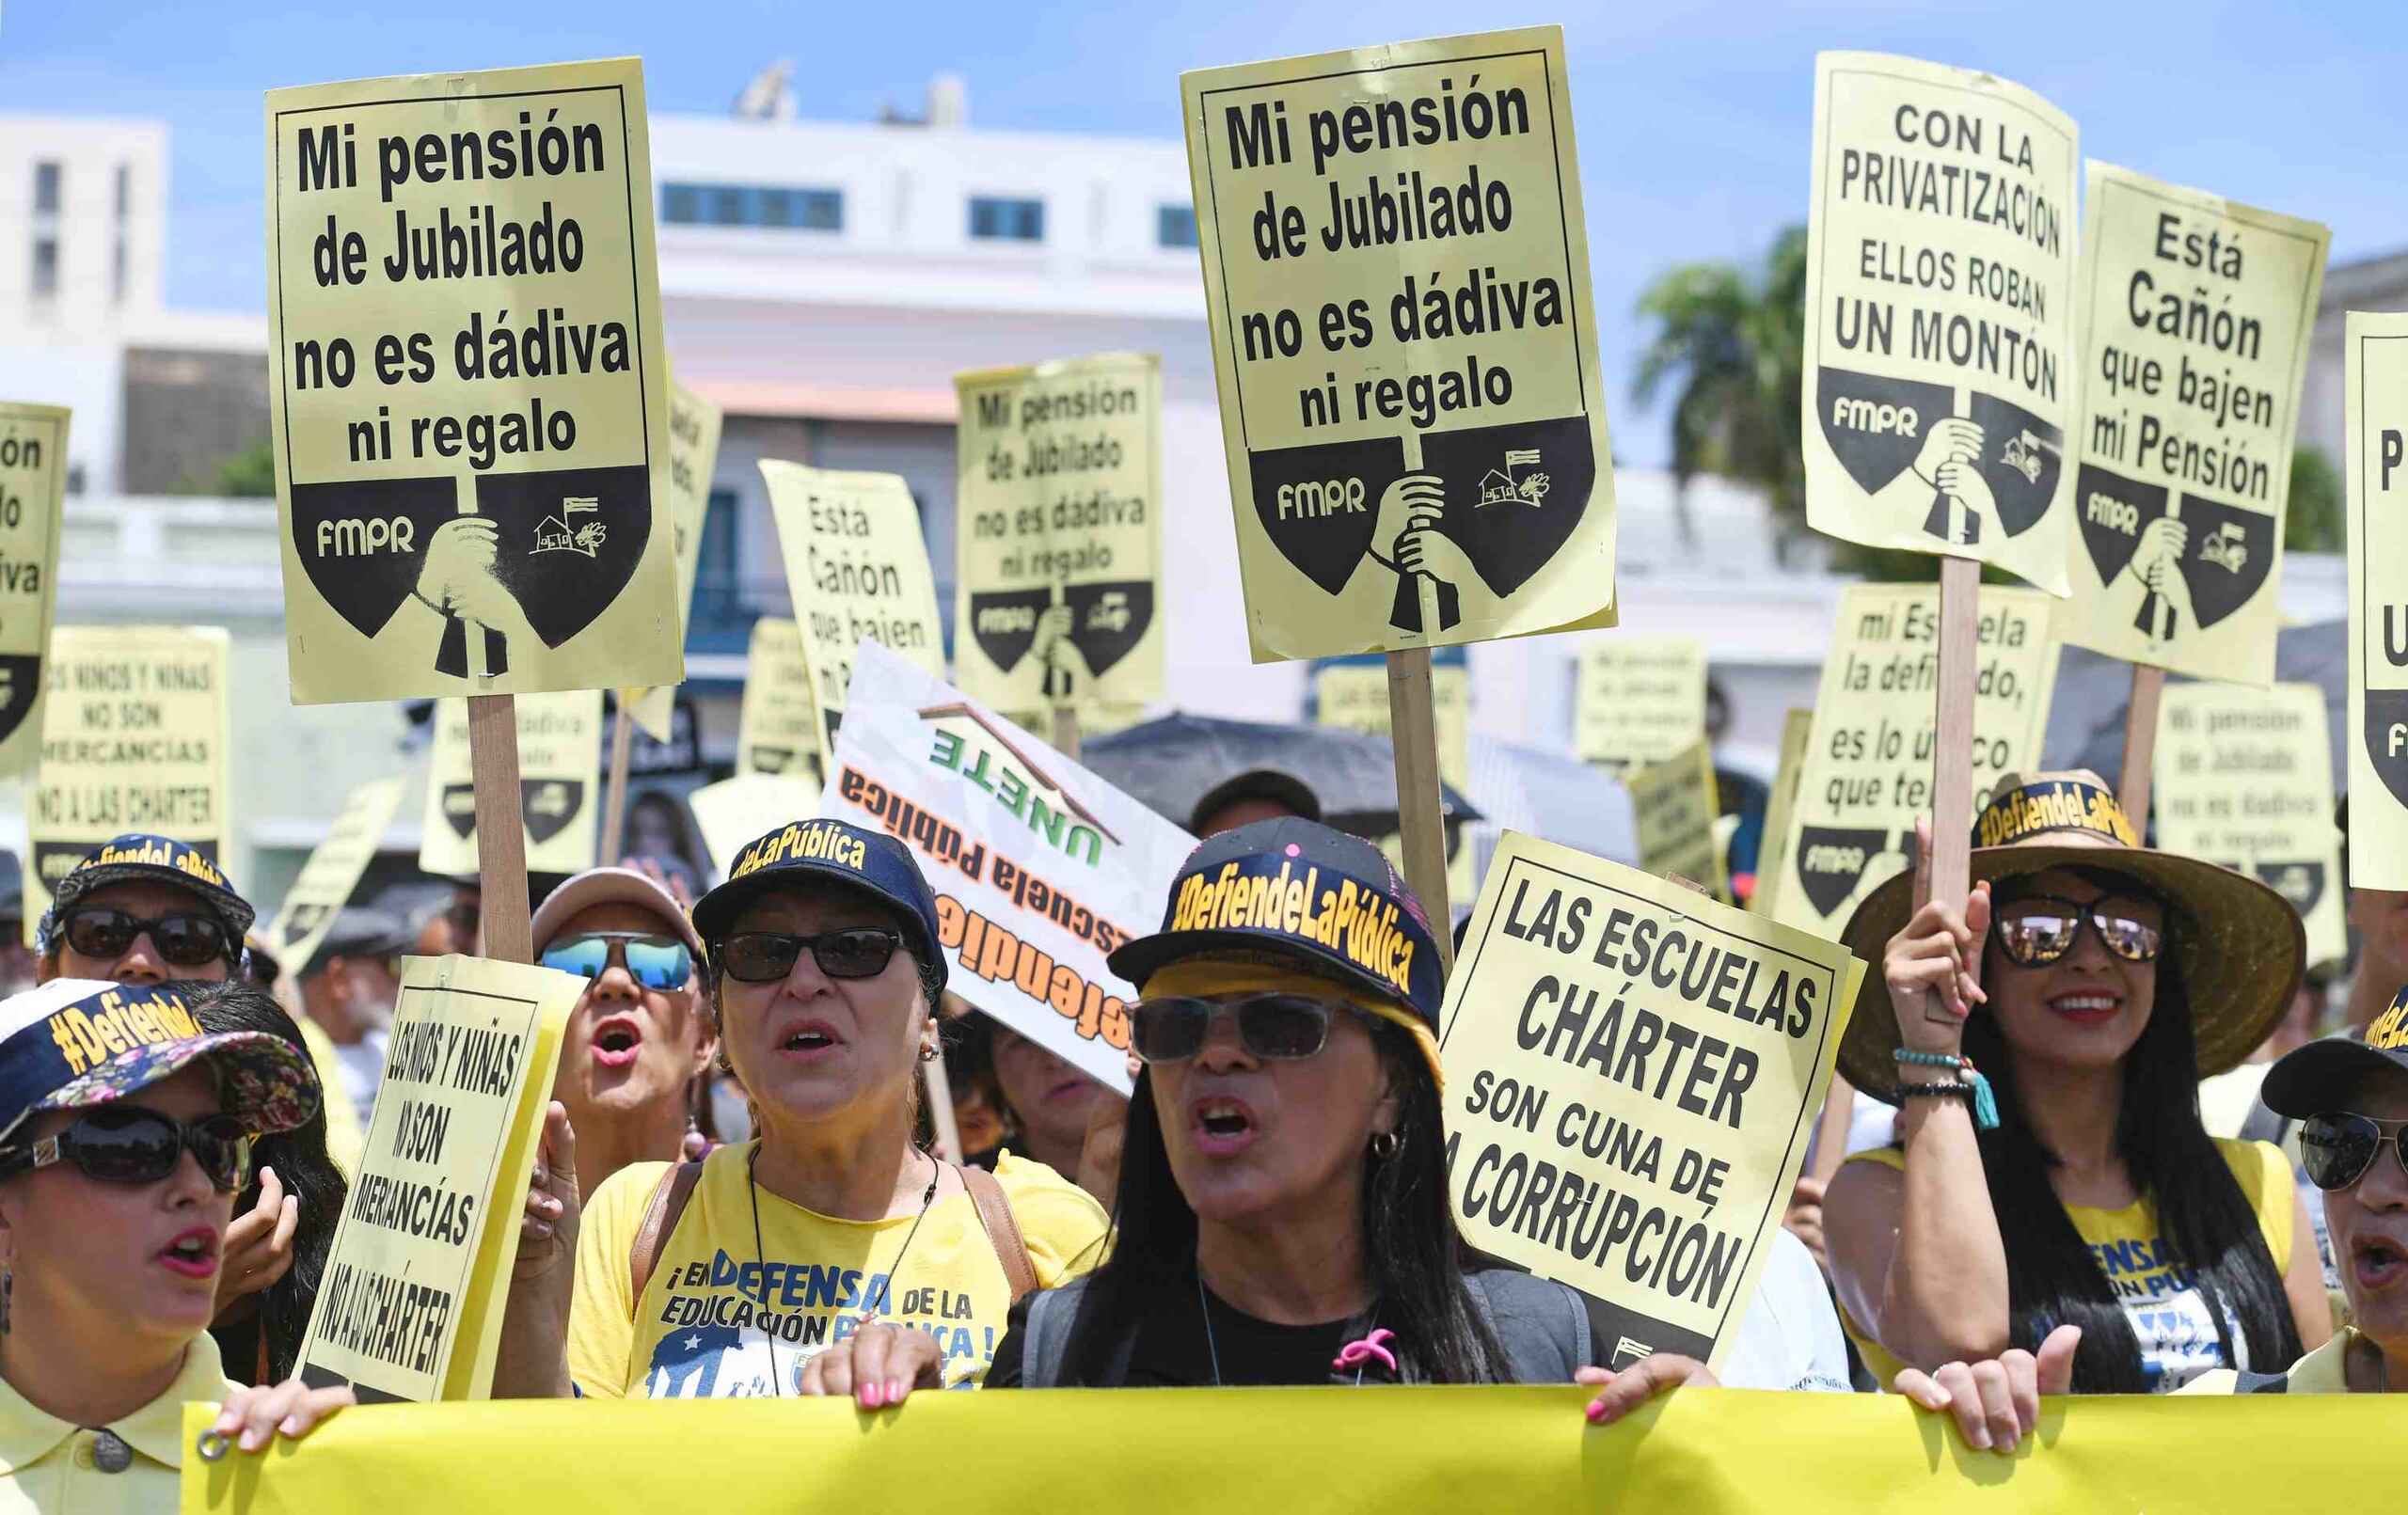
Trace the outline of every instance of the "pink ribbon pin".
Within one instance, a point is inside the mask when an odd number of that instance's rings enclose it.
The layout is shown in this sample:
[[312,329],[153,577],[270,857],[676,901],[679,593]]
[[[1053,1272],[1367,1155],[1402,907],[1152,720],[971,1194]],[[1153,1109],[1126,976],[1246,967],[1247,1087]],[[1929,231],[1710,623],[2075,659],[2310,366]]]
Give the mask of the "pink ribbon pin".
[[1333,1371],[1363,1368],[1370,1361],[1376,1360],[1392,1375],[1398,1372],[1398,1361],[1386,1344],[1395,1339],[1394,1333],[1386,1328],[1375,1328],[1364,1338],[1346,1344],[1334,1361]]

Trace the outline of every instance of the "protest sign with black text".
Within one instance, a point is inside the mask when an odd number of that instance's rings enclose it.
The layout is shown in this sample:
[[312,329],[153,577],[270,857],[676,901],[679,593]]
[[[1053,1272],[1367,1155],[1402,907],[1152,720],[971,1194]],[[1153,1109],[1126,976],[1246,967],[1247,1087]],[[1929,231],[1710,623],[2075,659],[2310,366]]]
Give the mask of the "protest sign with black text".
[[[721,411],[672,379],[669,399],[669,503],[678,589],[680,636],[689,615],[722,420]],[[628,693],[627,706],[631,718],[657,741],[671,741],[675,694],[674,686],[656,686]]]
[[55,598],[58,534],[69,470],[68,439],[71,417],[67,408],[0,401],[0,776],[28,775],[37,765],[43,729],[38,715],[43,689],[42,665],[49,649]]
[[376,854],[382,837],[403,797],[407,782],[399,777],[363,782],[350,796],[288,890],[277,915],[262,933],[287,970],[299,977]]
[[[521,813],[529,872],[574,874],[594,865],[599,829],[599,776],[603,701],[601,689],[520,697],[515,702]],[[468,709],[461,700],[436,702],[419,865],[428,873],[456,878],[479,872],[478,816],[473,787]]]
[[2408,891],[2408,314],[2347,312],[2345,376],[2347,542],[2349,582],[2348,796],[2348,882],[2352,887]]
[[1588,638],[1579,650],[1574,707],[1574,750],[1582,760],[1620,768],[1667,760],[1705,737],[1707,662],[1703,642],[1688,637],[1634,636],[1618,632]]

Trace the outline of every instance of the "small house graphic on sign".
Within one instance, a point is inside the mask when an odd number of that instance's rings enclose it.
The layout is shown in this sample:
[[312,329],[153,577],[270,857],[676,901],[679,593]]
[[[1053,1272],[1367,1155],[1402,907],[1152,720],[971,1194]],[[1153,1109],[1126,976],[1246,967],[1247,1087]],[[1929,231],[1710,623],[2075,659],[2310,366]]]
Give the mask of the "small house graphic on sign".
[[591,559],[597,556],[599,547],[607,538],[607,526],[596,519],[571,526],[574,517],[598,513],[598,501],[595,497],[565,497],[559,514],[545,517],[537,526],[533,553],[559,551],[578,552]]
[[[1548,475],[1534,470],[1542,456],[1537,449],[1522,449],[1506,451],[1503,467],[1490,470],[1481,480],[1479,505],[1483,506],[1512,502],[1539,506],[1551,487]],[[1517,479],[1513,471],[1517,468],[1529,469]]]

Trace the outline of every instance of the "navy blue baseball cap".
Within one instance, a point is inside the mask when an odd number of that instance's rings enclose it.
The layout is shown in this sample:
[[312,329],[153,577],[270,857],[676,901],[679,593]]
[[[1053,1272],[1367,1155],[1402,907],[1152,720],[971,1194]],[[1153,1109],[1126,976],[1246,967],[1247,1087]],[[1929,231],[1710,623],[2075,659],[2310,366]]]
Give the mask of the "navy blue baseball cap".
[[230,926],[230,937],[238,944],[256,921],[256,911],[215,863],[192,844],[156,834],[128,833],[110,840],[80,861],[59,882],[53,893],[53,907],[41,924],[45,951],[57,917],[94,891],[119,882],[141,879],[162,882],[195,893]]
[[1169,963],[1196,957],[1268,955],[1410,1010],[1434,1035],[1444,990],[1436,939],[1422,906],[1382,852],[1370,842],[1292,815],[1258,822],[1211,837],[1196,846],[1175,877],[1161,931],[1125,943],[1108,958],[1112,972],[1138,986]]
[[947,962],[937,945],[938,928],[934,895],[909,846],[895,837],[839,820],[817,818],[794,822],[753,840],[737,853],[724,880],[696,902],[689,912],[693,926],[706,944],[713,946],[723,938],[743,906],[761,894],[781,888],[829,881],[869,895],[896,910],[909,945],[942,990],[947,976]]
[[0,1002],[0,1138],[5,1138],[37,1112],[103,1105],[171,1077],[196,1061],[210,1061],[219,1077],[224,1110],[257,1136],[292,1129],[307,1122],[321,1107],[320,1086],[307,1056],[283,1038],[262,1032],[207,1033],[182,994],[169,987],[58,979]]

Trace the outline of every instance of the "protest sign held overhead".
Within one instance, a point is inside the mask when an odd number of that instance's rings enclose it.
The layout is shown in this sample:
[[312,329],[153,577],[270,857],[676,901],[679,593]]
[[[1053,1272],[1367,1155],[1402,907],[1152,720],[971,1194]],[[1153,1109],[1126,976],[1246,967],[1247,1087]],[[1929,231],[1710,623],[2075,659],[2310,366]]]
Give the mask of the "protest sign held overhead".
[[865,639],[887,648],[929,674],[943,677],[945,652],[934,584],[917,504],[900,475],[816,469],[774,459],[760,463],[777,525],[816,718],[816,749],[826,773],[844,710],[857,647]]
[[[1392,738],[1388,673],[1384,659],[1376,655],[1318,662],[1312,670],[1311,683],[1317,724]],[[1432,704],[1440,773],[1444,782],[1465,794],[1469,791],[1470,671],[1458,650],[1451,657],[1443,652],[1432,657]]]
[[43,690],[42,664],[50,644],[55,602],[58,532],[69,466],[67,442],[71,417],[67,408],[0,401],[0,777],[29,774],[38,763],[43,727],[37,717]]
[[2073,121],[2036,93],[1987,73],[1875,54],[1824,53],[1817,59],[1804,348],[1803,445],[1809,522],[1818,531],[1868,545],[1981,559],[2061,595],[2067,592],[2067,430],[2074,422],[2081,381],[2073,363],[2078,138]]
[[683,674],[670,492],[668,387],[660,333],[643,77],[635,58],[476,73],[398,77],[270,91],[266,98],[270,421],[279,498],[293,699],[302,702],[676,684]]
[[739,850],[750,842],[785,822],[816,816],[821,808],[818,783],[802,776],[756,772],[744,774],[693,790],[686,798],[718,876],[726,876]]
[[2076,429],[2070,605],[2065,616],[2064,640],[2132,661],[2209,678],[2263,685],[2273,677],[2283,529],[2298,407],[2330,237],[2329,229],[2090,161],[2087,165],[2081,288],[2083,418]]
[[1631,636],[1619,633],[1587,639],[1579,652],[1574,709],[1574,749],[1582,760],[1619,767],[1667,761],[1705,737],[1707,662],[1703,643],[1694,638]]
[[[603,694],[597,689],[520,697],[515,704],[527,870],[533,873],[575,873],[594,866],[599,829],[599,774]],[[427,873],[456,878],[480,872],[468,708],[460,700],[436,702],[419,864]]]
[[2330,739],[2324,692],[2315,684],[2277,684],[2264,689],[2206,682],[2171,685],[2163,691],[2154,754],[2154,820],[2157,844],[2166,850],[2212,860],[2260,879],[2289,899],[2305,924],[2308,963],[2339,963],[2347,957],[2346,905],[2336,827]]
[[766,616],[755,621],[750,637],[739,714],[736,773],[808,776],[816,782],[825,734],[819,720],[800,626],[796,621]]
[[963,691],[1000,710],[1031,711],[1069,703],[1145,702],[1162,698],[1164,635],[1157,617],[1162,534],[1161,387],[1159,357],[1150,354],[1116,354],[958,375],[957,682]]
[[1441,1026],[1450,1197],[1471,1245],[1584,1291],[1605,1304],[1618,1337],[1600,1341],[1601,1360],[1614,1369],[1663,1350],[1718,1365],[1733,1342],[1798,1175],[1863,966],[1835,943],[1767,922],[1640,872],[1508,830],[1493,860],[1447,990]]
[[350,897],[377,851],[380,841],[403,797],[407,781],[397,777],[365,782],[352,793],[317,847],[312,850],[263,935],[280,960],[297,976]]
[[1614,622],[1614,504],[1578,172],[1560,28],[1541,26],[1188,72],[1181,77],[1183,114],[1252,652],[1257,662],[1454,643]]
[[1624,780],[1632,798],[1640,868],[1658,876],[1688,881],[1719,899],[1729,899],[1730,888],[1721,847],[1717,836],[1718,793],[1710,745],[1702,739],[1672,758],[1626,770]]
[[352,1180],[301,1350],[298,1375],[316,1386],[347,1381],[364,1402],[484,1398],[489,1394],[522,1210],[567,1018],[588,986],[584,977],[540,968],[456,955],[406,959],[359,1172]]
[[888,830],[911,844],[937,897],[940,946],[952,963],[948,989],[1116,1091],[1127,1093],[1132,987],[1110,973],[1104,960],[1119,944],[1156,929],[1170,884],[1195,840],[1019,728],[880,644],[862,644],[822,806],[825,814]]
[[2350,886],[2408,891],[2408,315],[2347,312],[2345,375],[2347,555],[2349,580],[2348,826]]
[[48,908],[51,888],[99,844],[128,831],[156,833],[188,844],[217,863],[230,831],[226,765],[229,741],[228,633],[219,627],[56,627],[52,634],[40,762],[27,815],[32,865],[25,872],[25,910],[29,924]]
[[[722,420],[721,411],[672,379],[669,402],[669,503],[676,576],[680,634],[689,619]],[[673,738],[674,686],[657,686],[632,693],[627,703],[632,719],[654,739],[666,742]]]
[[[1819,684],[1807,753],[1786,833],[1774,919],[1811,932],[1837,935],[1864,893],[1908,863],[1915,820],[1932,810],[1940,594],[1933,585],[1854,585],[1842,594],[1838,623]],[[1971,782],[1976,805],[2003,772],[2037,767],[2061,647],[2053,631],[2054,599],[2036,592],[1981,587],[1975,655]]]

